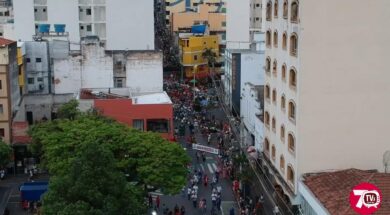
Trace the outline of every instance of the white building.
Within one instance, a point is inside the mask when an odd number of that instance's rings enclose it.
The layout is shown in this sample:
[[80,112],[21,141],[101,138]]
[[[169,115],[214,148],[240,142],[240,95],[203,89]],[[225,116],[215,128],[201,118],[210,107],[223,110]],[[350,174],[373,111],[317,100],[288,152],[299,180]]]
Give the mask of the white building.
[[254,33],[260,31],[262,26],[262,14],[261,7],[262,9],[262,4],[261,0],[227,0],[226,23],[226,49],[249,49],[251,43],[254,37]]
[[137,51],[109,52],[105,51],[103,47],[100,46],[100,42],[96,40],[82,40],[81,53],[77,54],[70,54],[63,58],[58,58],[53,60],[54,82],[54,94],[61,94],[76,93],[85,88],[91,89],[98,88],[128,88],[132,93],[141,94],[146,93],[163,92],[163,76],[162,53],[155,51]]
[[54,24],[65,24],[69,41],[73,44],[72,49],[80,49],[79,43],[81,38],[87,36],[98,36],[101,41],[105,41],[106,50],[154,50],[154,9],[153,0],[117,0],[113,1],[99,0],[13,0],[14,6],[15,24],[15,40],[27,41],[31,41],[34,35],[38,33],[40,24],[50,24],[52,32]]
[[361,0],[323,0],[309,1],[287,0],[264,0],[263,4],[266,9],[265,29],[266,37],[266,72],[264,120],[265,128],[264,153],[270,173],[278,187],[282,188],[281,192],[288,196],[292,205],[299,204],[298,192],[299,188],[298,182],[303,174],[335,169],[359,168],[363,170],[374,169],[384,171],[382,160],[384,152],[390,149],[388,137],[390,101],[390,75],[387,62],[390,58],[389,28],[384,28],[390,18],[390,1],[386,0],[369,1]]
[[241,96],[241,106],[240,117],[242,121],[241,133],[244,146],[254,146],[258,152],[262,152],[263,150],[264,131],[263,116],[263,108],[264,94],[263,96],[264,89],[264,85],[254,85],[248,82],[243,85]]

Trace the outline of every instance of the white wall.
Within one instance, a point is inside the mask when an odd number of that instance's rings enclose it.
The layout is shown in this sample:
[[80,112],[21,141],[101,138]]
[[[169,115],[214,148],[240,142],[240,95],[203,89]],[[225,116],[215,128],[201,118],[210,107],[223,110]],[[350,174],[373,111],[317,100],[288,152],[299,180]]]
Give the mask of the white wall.
[[154,50],[154,7],[153,0],[117,0],[108,2],[106,6],[107,22],[107,50]]
[[227,0],[226,24],[226,42],[227,40],[226,49],[245,49],[249,48],[250,34],[249,35],[250,21],[250,0]]
[[34,11],[33,0],[13,0],[14,13],[15,33],[15,38],[9,38],[11,39],[19,41],[31,41],[33,37],[31,36],[35,34],[34,17]]
[[260,52],[242,52],[241,55],[241,88],[243,88],[245,84],[245,83],[249,82],[254,85],[264,85],[264,83],[265,75],[263,71],[264,59],[264,54]]
[[55,93],[60,94],[75,93],[79,92],[81,88],[113,88],[113,63],[111,55],[106,55],[103,47],[92,45],[83,46],[82,51],[84,57],[78,56],[74,57],[70,56],[66,59],[54,60]]
[[130,88],[131,92],[140,93],[157,92],[161,92],[163,89],[163,76],[162,53],[160,52],[143,52],[139,53],[130,53],[127,58],[126,69],[126,86]]

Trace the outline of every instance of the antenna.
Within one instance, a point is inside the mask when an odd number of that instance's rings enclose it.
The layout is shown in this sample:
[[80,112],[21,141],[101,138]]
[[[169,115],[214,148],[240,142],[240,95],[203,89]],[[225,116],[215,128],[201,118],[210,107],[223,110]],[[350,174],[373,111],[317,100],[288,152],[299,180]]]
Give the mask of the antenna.
[[383,156],[383,164],[385,168],[385,173],[389,173],[390,171],[390,150],[389,150],[385,152]]

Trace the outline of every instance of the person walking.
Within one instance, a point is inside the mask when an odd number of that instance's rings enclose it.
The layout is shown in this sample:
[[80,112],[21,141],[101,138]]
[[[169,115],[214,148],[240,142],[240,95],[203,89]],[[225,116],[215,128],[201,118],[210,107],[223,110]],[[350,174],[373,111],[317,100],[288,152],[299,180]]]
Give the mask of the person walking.
[[211,133],[209,133],[208,136],[207,140],[207,144],[210,145],[211,143],[211,136],[212,138]]
[[207,187],[208,183],[208,179],[209,181],[208,176],[206,173],[204,176],[204,186]]
[[191,199],[191,195],[192,189],[190,185],[187,189],[187,195],[189,201]]
[[160,207],[160,197],[161,196],[157,195],[156,200],[156,208],[159,209]]
[[206,160],[205,152],[202,152],[202,159],[204,163]]
[[230,207],[229,214],[230,215],[235,215],[235,210],[233,206],[231,209]]
[[148,199],[150,209],[151,208],[153,207],[153,198],[151,194],[149,194]]
[[197,195],[194,191],[191,197],[193,203],[193,207],[196,208],[197,206]]
[[185,215],[185,207],[182,205],[180,210],[181,214],[181,215]]

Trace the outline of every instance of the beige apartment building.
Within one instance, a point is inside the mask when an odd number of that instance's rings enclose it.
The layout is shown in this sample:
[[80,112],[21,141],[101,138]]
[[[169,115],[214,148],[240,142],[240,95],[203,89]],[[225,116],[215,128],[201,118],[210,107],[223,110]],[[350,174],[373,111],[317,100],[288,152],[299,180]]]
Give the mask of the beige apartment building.
[[266,43],[265,64],[266,76],[265,80],[264,145],[265,164],[274,183],[293,205],[299,204],[298,191],[298,182],[305,173],[354,168],[365,170],[376,169],[380,172],[384,172],[383,157],[386,150],[390,150],[389,130],[390,126],[390,71],[388,66],[390,58],[390,30],[389,26],[390,14],[390,0],[367,1],[363,0],[262,0],[265,10],[264,31],[266,35]]
[[18,81],[19,75],[18,75],[17,52],[17,42],[1,38],[0,37],[0,137],[3,141],[7,143],[11,143],[11,132],[13,112],[18,105],[20,99],[20,95]]

